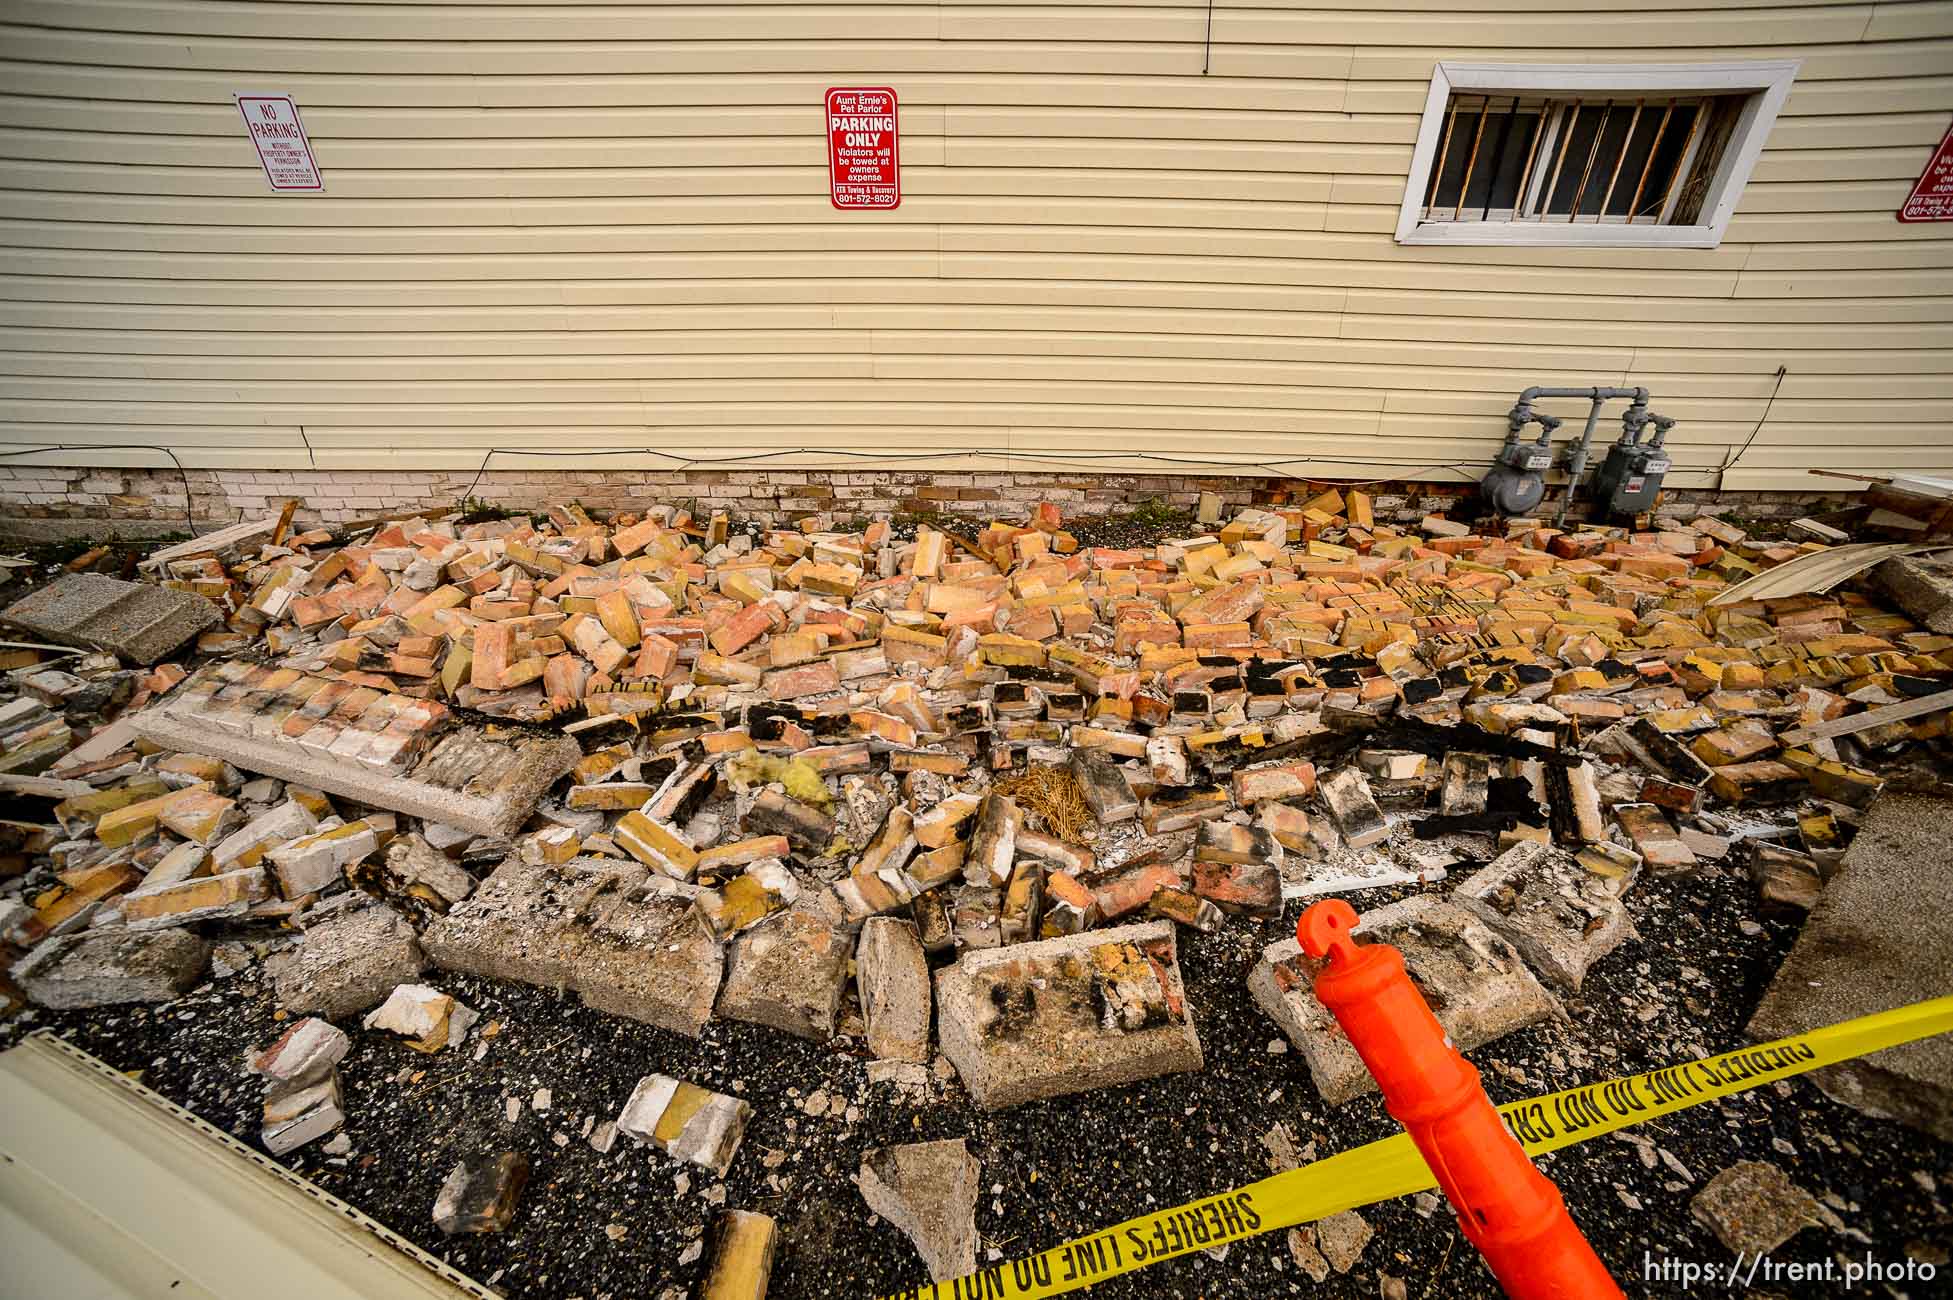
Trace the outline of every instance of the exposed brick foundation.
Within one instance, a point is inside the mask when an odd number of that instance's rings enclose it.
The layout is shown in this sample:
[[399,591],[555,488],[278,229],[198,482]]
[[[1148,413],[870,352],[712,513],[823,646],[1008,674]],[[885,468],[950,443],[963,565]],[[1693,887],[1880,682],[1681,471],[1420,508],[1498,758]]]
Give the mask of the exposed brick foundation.
[[[1182,475],[778,470],[546,471],[435,472],[189,470],[188,503],[197,532],[274,512],[287,497],[300,498],[299,523],[332,525],[410,509],[459,505],[465,493],[488,505],[529,512],[570,500],[600,514],[674,501],[768,523],[784,523],[820,511],[842,519],[880,514],[937,514],[1012,517],[1048,500],[1073,517],[1124,511],[1153,500],[1190,508],[1203,490],[1217,492],[1228,506],[1300,503],[1317,491],[1307,481],[1259,476],[1203,477]],[[0,466],[0,535],[21,538],[144,536],[186,529],[186,476],[173,470]],[[1685,518],[1715,505],[1750,516],[1790,518],[1851,502],[1840,492],[1670,492],[1661,513]],[[1409,521],[1452,506],[1471,484],[1372,484],[1378,518]]]

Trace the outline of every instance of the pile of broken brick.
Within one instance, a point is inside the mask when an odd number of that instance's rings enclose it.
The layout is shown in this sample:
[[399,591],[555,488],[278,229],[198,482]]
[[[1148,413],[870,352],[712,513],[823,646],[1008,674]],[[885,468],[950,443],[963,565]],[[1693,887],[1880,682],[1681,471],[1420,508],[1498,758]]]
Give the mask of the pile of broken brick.
[[[1353,490],[1291,510],[1248,510],[1202,534],[1131,550],[1079,546],[1052,508],[964,539],[925,525],[906,541],[887,523],[745,532],[668,507],[600,523],[569,506],[538,522],[388,521],[354,540],[255,529],[229,548],[179,545],[153,566],[159,585],[69,593],[83,612],[187,601],[142,617],[141,664],[192,641],[201,666],[125,670],[113,654],[15,662],[0,720],[0,770],[11,794],[53,801],[50,817],[0,823],[13,883],[0,920],[19,991],[54,1009],[167,999],[266,952],[279,1004],[300,1019],[252,1065],[267,1081],[264,1140],[280,1153],[337,1128],[347,1019],[435,1052],[465,1039],[473,1013],[424,979],[429,967],[576,991],[589,1006],[695,1037],[715,1014],[823,1042],[837,1038],[850,990],[882,1077],[924,1076],[940,1050],[978,1107],[997,1108],[1201,1067],[1201,1048],[1178,965],[1176,929],[1280,918],[1285,901],[1382,885],[1463,879],[1363,914],[1364,930],[1397,944],[1463,1049],[1543,1018],[1633,929],[1626,900],[1638,878],[1736,854],[1771,909],[1811,908],[1886,768],[1943,746],[1944,712],[1827,735],[1823,726],[1942,687],[1953,671],[1953,640],[1853,592],[1709,604],[1730,582],[1822,547],[1761,545],[1714,518],[1642,532],[1505,522],[1492,535],[1437,517],[1394,529]],[[1269,945],[1250,985],[1334,1105],[1370,1089],[1368,1073],[1309,992],[1311,963],[1286,939]],[[747,1103],[653,1074],[631,1096],[613,1130],[721,1172],[737,1151]],[[493,1231],[512,1214],[527,1164],[507,1151],[462,1164],[434,1208],[447,1231]],[[763,1279],[773,1234],[763,1215],[740,1215],[715,1266]],[[64,578],[6,616],[53,638]],[[973,1268],[974,1235],[923,1245],[938,1279]],[[904,1147],[870,1157],[891,1179]],[[83,740],[76,723],[121,708]]]

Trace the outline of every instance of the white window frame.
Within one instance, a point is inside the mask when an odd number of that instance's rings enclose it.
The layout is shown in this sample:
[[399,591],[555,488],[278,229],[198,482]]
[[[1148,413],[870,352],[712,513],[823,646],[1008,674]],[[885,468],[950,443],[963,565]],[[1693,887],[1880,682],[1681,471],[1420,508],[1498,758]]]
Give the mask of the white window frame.
[[[1503,245],[1716,248],[1800,68],[1800,59],[1689,64],[1585,64],[1527,65],[1442,62],[1436,65],[1411,162],[1396,233],[1396,242],[1413,245]],[[1423,221],[1423,206],[1453,92],[1548,96],[1749,94],[1704,197],[1700,222],[1685,226],[1609,221]]]

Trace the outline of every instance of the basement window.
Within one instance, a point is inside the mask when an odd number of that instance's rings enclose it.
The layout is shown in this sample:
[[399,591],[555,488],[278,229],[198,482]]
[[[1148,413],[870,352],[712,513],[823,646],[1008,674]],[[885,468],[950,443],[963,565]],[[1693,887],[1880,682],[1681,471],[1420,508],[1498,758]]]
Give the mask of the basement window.
[[1440,63],[1427,98],[1397,232],[1399,243],[1716,247],[1796,72],[1793,60],[1734,64],[1542,67]]

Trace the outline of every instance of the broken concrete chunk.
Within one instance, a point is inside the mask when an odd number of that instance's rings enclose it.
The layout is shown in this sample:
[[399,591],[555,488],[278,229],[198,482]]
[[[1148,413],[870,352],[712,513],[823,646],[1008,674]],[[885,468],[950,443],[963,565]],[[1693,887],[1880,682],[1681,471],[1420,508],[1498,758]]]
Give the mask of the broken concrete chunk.
[[364,1029],[387,1031],[407,1040],[407,1046],[422,1053],[433,1053],[448,1047],[460,1047],[477,1014],[451,996],[425,984],[412,983],[397,986],[382,1005],[368,1014],[362,1022]]
[[[1953,985],[1953,912],[1946,906],[1946,864],[1953,861],[1953,801],[1927,794],[1895,792],[1882,795],[1868,810],[1838,872],[1829,882],[1746,1028],[1757,1042],[1785,1038],[1845,1020],[1945,995]],[[1807,1077],[1834,1100],[1877,1117],[1893,1119],[1953,1143],[1953,1038],[1942,1034],[1815,1070]]]
[[326,1021],[315,1017],[307,1017],[293,1022],[278,1039],[251,1059],[249,1068],[275,1087],[297,1087],[320,1079],[344,1058],[350,1046],[350,1040],[345,1033]]
[[1817,1200],[1791,1182],[1781,1168],[1760,1161],[1743,1161],[1718,1173],[1690,1201],[1691,1215],[1713,1231],[1723,1245],[1740,1256],[1752,1258],[1771,1255],[1804,1228],[1820,1223]]
[[12,976],[33,1003],[60,1011],[135,1002],[167,1002],[188,991],[202,976],[208,962],[209,944],[202,939],[178,928],[147,932],[109,930],[48,938],[13,967]]
[[941,1046],[980,1108],[993,1109],[1200,1068],[1201,1050],[1179,976],[1172,923],[1156,921],[986,951],[971,951],[935,976]]
[[1870,572],[1870,583],[1886,594],[1907,614],[1925,628],[1940,634],[1953,633],[1953,571],[1942,554],[1896,556],[1883,561]]
[[378,905],[333,918],[307,929],[297,947],[274,956],[267,965],[281,1006],[292,1012],[340,1020],[372,1007],[388,996],[397,985],[414,982],[426,962],[412,927],[394,909]]
[[262,1107],[261,1141],[272,1155],[283,1155],[342,1127],[345,1119],[337,1070],[329,1066],[321,1076],[309,1082],[280,1086],[267,1095]]
[[857,1183],[868,1208],[907,1236],[915,1247],[934,1282],[944,1282],[977,1271],[976,1203],[981,1189],[981,1165],[969,1152],[966,1141],[961,1138],[872,1149],[863,1156]]
[[[1423,894],[1362,913],[1355,931],[1371,942],[1388,943],[1403,954],[1408,971],[1456,1048],[1466,1052],[1556,1014],[1558,1005],[1510,945],[1470,913],[1435,895]],[[1375,1081],[1344,1033],[1312,991],[1321,964],[1303,954],[1295,938],[1270,944],[1248,978],[1249,992],[1303,1057],[1326,1105],[1337,1106],[1376,1089]]]
[[1491,930],[1513,945],[1540,974],[1568,991],[1577,992],[1589,967],[1635,934],[1621,899],[1603,878],[1595,876],[1569,855],[1545,844],[1521,842],[1461,884],[1452,896],[1455,902],[1484,921]]
[[1314,1224],[1316,1244],[1322,1255],[1337,1274],[1347,1273],[1355,1266],[1375,1232],[1357,1211],[1351,1210],[1330,1216]]
[[765,1025],[821,1043],[834,1036],[852,948],[847,936],[829,921],[802,907],[781,913],[739,935],[731,947],[724,985],[718,996],[717,1012],[729,1018]]
[[167,657],[204,631],[222,621],[222,610],[202,596],[145,583],[131,582],[92,573],[69,573],[0,611],[0,621],[25,629],[37,637],[67,645],[106,648],[132,663],[152,665]]
[[736,1153],[752,1111],[747,1102],[660,1074],[654,1074],[641,1078],[616,1121],[617,1130],[639,1142],[653,1145],[674,1159],[684,1161],[724,1176]]
[[517,1202],[530,1174],[529,1157],[517,1152],[469,1155],[454,1167],[437,1194],[433,1215],[436,1227],[446,1235],[491,1233],[503,1231],[513,1219]]
[[560,865],[530,864],[510,856],[463,902],[429,925],[423,936],[430,957],[440,968],[579,992],[587,1005],[696,1037],[710,1015],[723,967],[719,946],[705,929],[689,896],[652,890],[644,868],[611,860],[582,857]]
[[857,979],[870,1052],[880,1059],[926,1063],[930,1057],[932,997],[928,965],[916,933],[906,922],[890,917],[874,917],[863,923],[856,956]]
[[1314,1227],[1302,1227],[1289,1230],[1286,1240],[1291,1260],[1318,1285],[1327,1281],[1331,1272],[1328,1262],[1317,1247]]

